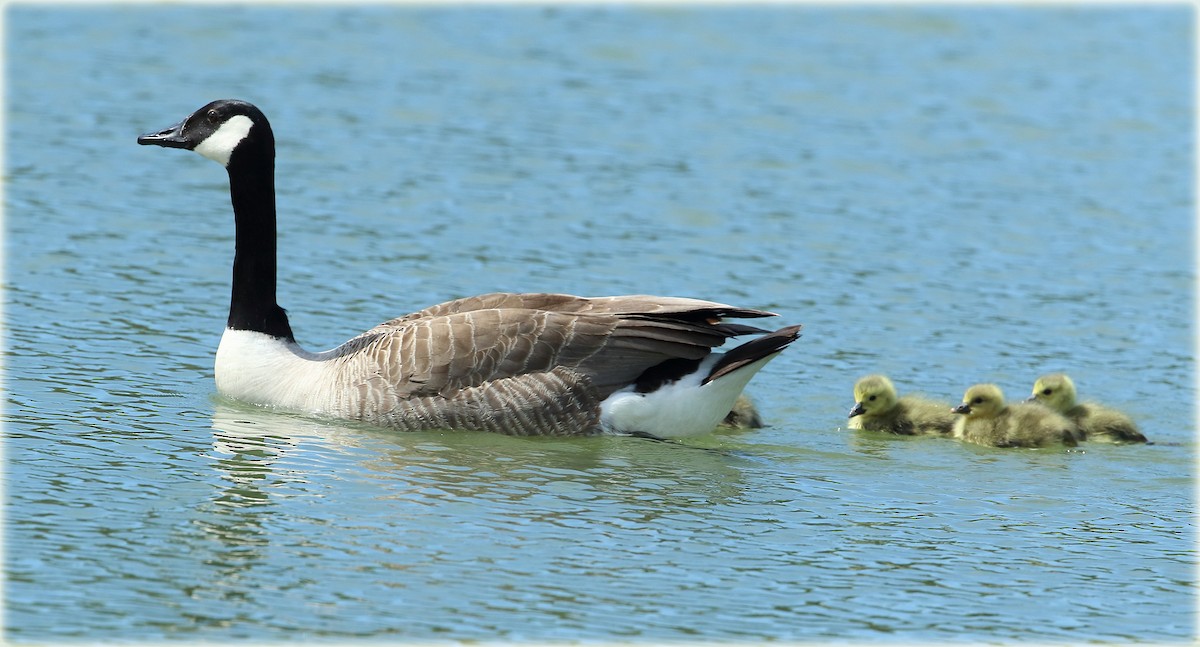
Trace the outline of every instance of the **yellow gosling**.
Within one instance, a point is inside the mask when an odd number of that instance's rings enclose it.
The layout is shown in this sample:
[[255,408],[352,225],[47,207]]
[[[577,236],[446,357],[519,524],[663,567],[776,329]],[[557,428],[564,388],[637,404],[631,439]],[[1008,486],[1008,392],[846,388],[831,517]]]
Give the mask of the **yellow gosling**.
[[1026,403],[1006,404],[1001,389],[993,384],[977,384],[967,390],[960,405],[951,410],[960,416],[955,423],[953,434],[955,438],[968,442],[993,447],[1042,447],[1056,445],[1076,446],[1078,442],[1075,432],[1075,425],[1055,411],[1036,403]]
[[1034,384],[1030,401],[1036,401],[1058,412],[1073,422],[1082,440],[1119,443],[1136,442],[1147,442],[1147,438],[1143,435],[1130,417],[1119,411],[1092,402],[1084,403],[1076,403],[1076,388],[1071,378],[1064,374],[1058,373],[1041,376]]
[[884,375],[869,375],[858,380],[854,387],[855,406],[850,410],[848,426],[853,429],[885,432],[904,435],[950,435],[956,418],[950,411],[948,405],[916,396],[898,397],[894,384]]

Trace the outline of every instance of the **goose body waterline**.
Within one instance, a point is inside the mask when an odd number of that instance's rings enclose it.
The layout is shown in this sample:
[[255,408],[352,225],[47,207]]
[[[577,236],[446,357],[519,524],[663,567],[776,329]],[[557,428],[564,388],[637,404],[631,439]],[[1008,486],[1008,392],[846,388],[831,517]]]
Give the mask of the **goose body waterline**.
[[[216,386],[221,393],[243,401],[311,414],[365,421],[404,430],[467,429],[522,435],[583,435],[608,432],[671,438],[708,433],[729,413],[749,378],[799,336],[800,326],[787,326],[772,332],[723,319],[768,317],[773,313],[696,299],[639,295],[589,298],[560,294],[493,293],[446,302],[383,323],[331,350],[311,353],[297,344],[284,310],[276,303],[276,224],[273,132],[263,113],[249,102],[219,99],[201,108],[173,127],[138,137],[139,144],[192,150],[221,164],[228,171],[236,234],[230,311],[215,361]],[[722,354],[712,352],[729,338],[746,334],[763,335]]]

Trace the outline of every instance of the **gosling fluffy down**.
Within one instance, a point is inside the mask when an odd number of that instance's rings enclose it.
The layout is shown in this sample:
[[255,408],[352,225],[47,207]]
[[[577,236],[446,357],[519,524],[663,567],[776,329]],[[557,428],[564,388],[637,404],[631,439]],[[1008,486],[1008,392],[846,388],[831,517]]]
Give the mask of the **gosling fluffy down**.
[[1029,401],[1036,401],[1060,413],[1076,425],[1078,435],[1084,440],[1119,443],[1138,442],[1147,442],[1147,438],[1143,435],[1130,417],[1121,412],[1092,402],[1084,403],[1076,403],[1076,388],[1071,378],[1064,374],[1057,373],[1042,376],[1035,382]]
[[849,413],[848,426],[853,429],[885,432],[904,435],[950,435],[956,418],[946,404],[915,396],[898,397],[896,389],[890,379],[883,375],[868,375],[858,380],[854,387],[855,404]]
[[755,429],[764,427],[765,423],[753,401],[743,393],[736,400],[731,410],[722,421],[718,428],[727,429]]
[[955,421],[953,434],[955,438],[968,442],[993,447],[1042,447],[1056,445],[1076,446],[1078,442],[1075,432],[1075,425],[1058,413],[1040,404],[1023,402],[1010,405],[1006,404],[1001,389],[993,384],[979,384],[971,387],[966,391],[961,404],[951,411],[961,416]]

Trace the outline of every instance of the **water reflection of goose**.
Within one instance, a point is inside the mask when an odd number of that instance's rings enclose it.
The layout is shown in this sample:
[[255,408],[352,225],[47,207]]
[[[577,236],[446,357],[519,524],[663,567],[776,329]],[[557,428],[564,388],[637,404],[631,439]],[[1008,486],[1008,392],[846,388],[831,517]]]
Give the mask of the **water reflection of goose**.
[[593,498],[639,506],[659,499],[684,504],[730,500],[743,492],[742,476],[746,462],[756,458],[736,450],[695,446],[649,438],[635,440],[605,436],[580,439],[518,438],[486,433],[451,433],[431,431],[400,434],[355,422],[325,421],[293,415],[281,415],[219,397],[212,417],[214,466],[228,485],[219,497],[223,504],[266,505],[282,479],[302,489],[327,487],[332,472],[338,482],[371,481],[373,494],[382,500],[398,498],[415,504],[460,503],[473,500],[514,504],[504,514],[525,515],[523,505],[532,500],[557,506]]
[[[226,329],[217,352],[215,371],[218,392],[244,401],[308,413],[365,421],[402,429],[472,429],[520,435],[576,435],[602,432],[637,433],[673,438],[709,433],[729,413],[744,386],[757,371],[799,336],[799,325],[770,332],[749,326],[722,322],[722,318],[759,318],[772,313],[693,299],[641,295],[593,298],[556,294],[488,294],[444,303],[381,324],[330,351],[313,353],[297,345],[285,312],[276,304],[276,224],[273,132],[263,113],[249,103],[222,99],[206,105],[175,126],[137,138],[139,143],[193,150],[222,164],[228,172],[236,229],[232,300]],[[731,337],[753,333],[768,333],[721,355],[711,351]]]

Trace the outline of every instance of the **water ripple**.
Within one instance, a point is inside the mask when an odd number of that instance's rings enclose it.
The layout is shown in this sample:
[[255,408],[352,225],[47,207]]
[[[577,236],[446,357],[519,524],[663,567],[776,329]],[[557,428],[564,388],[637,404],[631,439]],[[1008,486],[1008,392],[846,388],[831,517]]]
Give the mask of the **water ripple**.
[[[7,94],[5,341],[6,632],[13,641],[381,639],[411,641],[852,641],[1159,642],[1194,638],[1194,311],[1193,214],[1189,23],[1176,7],[1148,10],[771,7],[261,7],[219,11],[204,7],[14,7],[6,14]],[[212,355],[224,321],[232,240],[225,175],[211,164],[135,146],[133,136],[184,114],[214,93],[249,97],[269,109],[279,142],[280,298],[304,344],[325,349],[378,322],[443,299],[494,290],[686,294],[770,309],[806,326],[803,340],[765,368],[750,389],[772,426],[669,444],[633,438],[523,439],[444,433],[401,434],[248,407],[212,395]],[[973,381],[997,381],[1016,399],[1047,370],[1069,370],[1090,396],[1129,410],[1157,443],[1149,446],[1086,445],[1075,451],[1004,451],[846,431],[851,386],[858,375],[883,370],[906,389],[953,401]],[[183,60],[190,63],[187,89],[161,84]],[[256,52],[254,75],[234,52]]]

